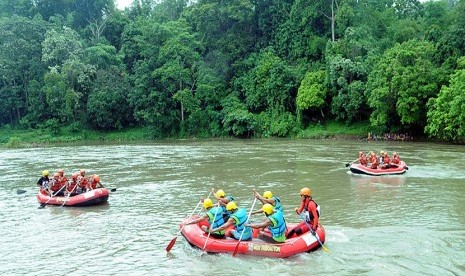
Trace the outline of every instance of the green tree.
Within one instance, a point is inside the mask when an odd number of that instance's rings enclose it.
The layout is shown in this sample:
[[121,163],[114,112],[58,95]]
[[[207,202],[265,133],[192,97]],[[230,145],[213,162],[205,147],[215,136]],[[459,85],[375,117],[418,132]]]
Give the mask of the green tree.
[[249,138],[254,135],[255,123],[253,116],[247,109],[246,105],[240,101],[239,97],[239,93],[233,92],[228,95],[222,102],[223,110],[223,118],[224,118],[222,122],[225,129],[231,135],[238,137],[244,137]]
[[46,32],[44,40],[42,44],[42,60],[48,65],[52,67],[55,66],[62,66],[66,62],[70,60],[78,60],[82,58],[83,51],[83,47],[80,41],[79,34],[75,31],[68,27],[64,27],[60,30],[51,29]]
[[132,111],[128,103],[127,94],[131,91],[129,84],[123,76],[121,71],[115,65],[105,70],[98,70],[94,85],[87,102],[86,112],[88,123],[95,129],[103,130],[120,129],[129,126],[133,121]]
[[13,16],[9,17],[0,18],[0,97],[2,101],[0,112],[0,125],[5,123],[16,124],[22,117],[26,115],[31,100],[29,97],[29,82],[33,80],[40,81],[44,73],[46,68],[41,62],[41,49],[40,44],[44,38],[44,35],[48,24],[39,18],[30,19],[23,17]]
[[203,55],[211,57],[204,60],[208,63],[212,62],[211,67],[217,67],[215,58],[219,58],[221,63],[221,70],[225,70],[226,80],[229,81],[234,74],[234,69],[232,65],[240,61],[254,49],[256,40],[256,26],[254,23],[254,7],[250,1],[246,0],[232,0],[228,1],[206,0],[199,0],[196,4],[191,6],[185,14],[187,22],[191,24],[194,32],[200,34],[201,41],[203,45]]
[[32,0],[3,0],[1,1],[0,2],[0,17],[9,17],[14,15],[26,17],[30,17],[36,13],[37,11]]
[[70,88],[67,82],[66,76],[62,75],[56,70],[52,68],[51,72],[47,73],[44,78],[45,83],[42,90],[46,97],[48,115],[47,117],[56,121],[66,124],[68,124],[76,120],[75,112],[76,114],[76,108],[78,105],[79,96],[74,90]]
[[449,85],[442,86],[441,90],[437,97],[438,98],[431,98],[428,103],[427,124],[424,131],[431,137],[449,141],[457,141],[461,142],[465,141],[465,61],[465,57],[461,57],[458,61],[458,65],[459,69],[450,77]]
[[269,115],[260,115],[258,119],[263,122],[259,125],[263,127],[257,134],[269,136],[273,136],[277,135],[282,136],[288,135],[294,127],[289,118],[289,112],[295,112],[296,83],[294,73],[285,62],[281,59],[270,49],[266,49],[257,54],[251,55],[244,64],[245,69],[242,73],[234,82],[234,89],[242,94],[245,98],[245,103],[249,111],[255,114],[259,114],[264,113]]
[[431,60],[432,56],[435,51],[434,45],[428,42],[415,40],[411,40],[402,44],[398,44],[384,54],[375,65],[374,69],[369,75],[367,91],[368,104],[373,110],[370,119],[372,125],[377,126],[385,127],[389,130],[396,126],[402,125],[405,129],[409,129],[421,134],[426,124],[426,104],[430,98],[436,96],[443,81],[444,73]]
[[306,73],[304,78],[299,86],[296,101],[298,118],[302,123],[302,115],[305,111],[310,110],[308,111],[316,110],[320,111],[322,117],[324,117],[323,108],[326,103],[325,100],[326,100],[327,90],[325,86],[325,82],[326,72],[322,70],[317,71],[310,71]]
[[328,60],[329,71],[328,76],[331,93],[333,95],[331,103],[331,110],[333,115],[339,120],[345,121],[350,123],[356,121],[363,113],[364,108],[363,107],[366,102],[364,96],[367,74],[366,69],[363,63],[359,61],[349,59],[338,55]]
[[166,92],[167,97],[171,97],[180,104],[179,110],[180,116],[179,121],[184,122],[186,113],[196,112],[194,111],[200,107],[200,101],[194,96],[196,77],[196,68],[200,58],[199,49],[200,45],[190,32],[189,28],[184,21],[175,21],[164,24],[169,35],[168,39],[164,42],[159,51],[158,62],[161,65],[153,72],[153,76],[159,80],[162,87],[166,88]]

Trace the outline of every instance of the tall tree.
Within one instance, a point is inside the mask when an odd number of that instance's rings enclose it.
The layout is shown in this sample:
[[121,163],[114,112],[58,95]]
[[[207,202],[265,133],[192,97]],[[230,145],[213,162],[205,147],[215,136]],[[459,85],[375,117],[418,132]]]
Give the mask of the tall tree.
[[427,115],[428,121],[425,131],[430,137],[437,138],[442,140],[464,142],[465,140],[465,61],[465,57],[461,57],[458,61],[458,68],[451,77],[448,85],[442,86],[441,90],[437,98],[431,98],[428,104],[429,109]]
[[35,79],[40,82],[40,80],[45,71],[45,67],[41,62],[41,46],[47,26],[46,22],[38,18],[30,19],[23,17],[14,16],[10,17],[0,17],[0,56],[0,92],[2,100],[2,107],[0,110],[0,124],[5,123],[15,124],[26,114],[28,108],[29,98],[28,89],[30,81]]
[[396,126],[402,125],[404,129],[409,129],[421,135],[426,124],[426,104],[429,98],[437,96],[440,87],[444,81],[444,74],[440,68],[431,61],[435,48],[431,43],[415,40],[411,40],[401,44],[397,44],[393,48],[388,50],[379,60],[372,71],[369,76],[367,91],[368,103],[373,110],[370,120],[372,125],[384,127],[388,130],[392,130]]

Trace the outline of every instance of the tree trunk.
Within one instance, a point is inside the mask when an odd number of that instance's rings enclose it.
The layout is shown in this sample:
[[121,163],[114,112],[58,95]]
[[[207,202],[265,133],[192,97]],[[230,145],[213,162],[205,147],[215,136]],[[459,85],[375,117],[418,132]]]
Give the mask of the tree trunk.
[[335,23],[334,6],[334,1],[336,0],[332,0],[331,11],[331,26],[332,38],[332,42],[335,42]]

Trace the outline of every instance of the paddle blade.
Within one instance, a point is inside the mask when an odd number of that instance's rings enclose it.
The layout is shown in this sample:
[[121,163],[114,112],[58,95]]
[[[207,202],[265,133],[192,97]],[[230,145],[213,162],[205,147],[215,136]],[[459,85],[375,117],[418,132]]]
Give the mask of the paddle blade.
[[233,257],[235,257],[237,253],[239,245],[240,245],[240,241],[239,241],[235,248],[233,255]]
[[169,252],[170,252],[170,251],[174,245],[176,241],[177,237],[177,236],[174,238],[173,238],[166,248],[166,251]]
[[44,204],[41,204],[38,208],[38,209],[42,209],[47,205],[43,203]]
[[322,243],[321,245],[322,247],[325,252],[329,252],[329,251]]
[[350,166],[350,163],[346,163],[345,166],[348,167]]
[[26,190],[17,190],[17,194],[19,195],[20,194],[26,193]]

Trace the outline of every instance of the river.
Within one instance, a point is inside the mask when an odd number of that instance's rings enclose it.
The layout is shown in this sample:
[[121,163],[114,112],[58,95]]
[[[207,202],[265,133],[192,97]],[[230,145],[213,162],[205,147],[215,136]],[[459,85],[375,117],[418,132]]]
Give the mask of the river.
[[[210,141],[185,141],[150,143],[81,145],[18,149],[0,149],[0,222],[2,234],[0,238],[0,275],[204,275],[208,273],[215,275],[313,275],[465,275],[465,147],[430,143],[345,141],[337,140],[214,140]],[[321,205],[321,222],[325,227],[327,252],[319,250],[285,259],[278,259],[220,254],[207,254],[200,257],[201,251],[191,247],[181,235],[168,255],[165,249],[179,229],[179,222],[191,213],[200,197],[206,197],[212,188],[221,189],[235,197],[238,205],[250,209],[253,187],[262,194],[266,189],[281,198],[287,222],[300,221],[292,210],[299,205],[298,191],[306,185],[312,189],[314,200]],[[110,194],[108,204],[85,208],[48,206],[38,210],[36,182],[44,168],[53,172],[62,167],[68,176],[74,171],[85,168],[88,174],[99,174],[103,184],[117,190]],[[358,150],[397,151],[410,168],[405,175],[378,177],[358,176],[348,173],[345,163],[355,160]],[[17,194],[17,189],[25,189],[27,193]],[[254,221],[261,221],[262,217],[254,217]]]

